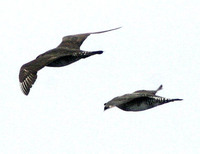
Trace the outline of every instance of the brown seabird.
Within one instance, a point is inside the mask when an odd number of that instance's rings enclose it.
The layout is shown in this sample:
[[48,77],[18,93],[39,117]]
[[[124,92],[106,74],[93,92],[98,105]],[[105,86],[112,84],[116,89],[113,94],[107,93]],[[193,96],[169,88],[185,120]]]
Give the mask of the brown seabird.
[[141,111],[145,110],[167,103],[175,101],[180,101],[183,99],[169,99],[162,97],[156,95],[157,92],[162,89],[162,85],[160,85],[160,87],[156,90],[142,90],[136,91],[130,94],[126,94],[122,96],[116,97],[104,104],[104,111],[115,106],[125,111]]
[[60,67],[68,65],[81,59],[84,58],[97,54],[101,54],[104,52],[102,51],[91,51],[91,52],[80,50],[80,47],[86,38],[91,34],[95,34],[102,33],[114,30],[121,28],[122,27],[117,28],[103,31],[87,33],[72,35],[67,36],[63,37],[62,41],[59,45],[59,46],[44,53],[40,55],[35,59],[23,65],[20,70],[19,75],[19,79],[21,88],[24,94],[28,96],[30,89],[36,80],[37,76],[37,72],[41,69],[46,66],[51,67]]

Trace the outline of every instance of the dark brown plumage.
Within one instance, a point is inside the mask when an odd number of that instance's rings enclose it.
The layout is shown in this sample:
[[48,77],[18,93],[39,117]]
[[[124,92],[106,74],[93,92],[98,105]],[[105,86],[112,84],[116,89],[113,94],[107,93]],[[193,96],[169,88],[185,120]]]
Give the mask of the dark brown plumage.
[[89,35],[94,34],[102,33],[118,29],[121,27],[113,29],[112,29],[104,31],[88,33],[72,35],[67,36],[63,37],[62,41],[59,45],[59,46],[44,53],[40,55],[35,59],[23,65],[20,70],[19,77],[20,85],[22,90],[25,95],[29,95],[30,89],[36,80],[37,78],[37,72],[41,69],[46,66],[53,67],[60,67],[68,65],[81,59],[84,58],[97,54],[101,54],[104,52],[102,51],[91,51],[93,52],[84,51],[80,50],[80,47],[84,41]]
[[130,94],[126,94],[122,96],[116,97],[104,104],[104,110],[106,110],[115,106],[125,111],[141,111],[145,110],[167,103],[175,101],[180,101],[183,99],[169,99],[162,97],[156,95],[157,92],[162,89],[162,85],[156,90],[142,90],[136,91]]

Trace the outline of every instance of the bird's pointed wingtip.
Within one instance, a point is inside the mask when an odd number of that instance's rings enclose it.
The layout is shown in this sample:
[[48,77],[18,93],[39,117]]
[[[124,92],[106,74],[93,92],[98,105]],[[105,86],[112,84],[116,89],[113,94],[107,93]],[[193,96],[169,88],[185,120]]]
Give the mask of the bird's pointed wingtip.
[[118,26],[120,27],[113,28],[106,31],[111,31],[116,30],[122,28],[122,26]]
[[122,28],[123,27],[118,27],[116,28],[110,29],[102,31],[95,32],[87,33],[90,34],[98,34],[107,32],[115,30]]
[[115,30],[122,28],[122,26],[119,26],[119,27],[112,29]]
[[20,83],[20,88],[23,94],[27,96],[28,96],[28,95],[30,91],[30,89],[28,89],[25,85],[25,83],[21,82]]
[[162,84],[158,87],[157,91],[162,90],[163,89],[163,85]]

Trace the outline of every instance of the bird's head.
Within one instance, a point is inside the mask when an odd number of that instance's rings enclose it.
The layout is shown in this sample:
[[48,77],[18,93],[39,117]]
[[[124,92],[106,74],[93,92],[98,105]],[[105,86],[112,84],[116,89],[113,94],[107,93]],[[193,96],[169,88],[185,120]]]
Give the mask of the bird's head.
[[110,104],[106,103],[104,105],[104,111],[113,107],[115,106],[112,105],[108,105]]

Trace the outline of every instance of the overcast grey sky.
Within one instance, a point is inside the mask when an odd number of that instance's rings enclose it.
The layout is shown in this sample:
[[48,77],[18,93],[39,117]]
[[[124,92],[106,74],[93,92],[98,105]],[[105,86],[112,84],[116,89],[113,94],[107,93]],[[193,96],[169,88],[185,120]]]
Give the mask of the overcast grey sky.
[[[107,154],[158,153],[167,154],[198,153],[200,140],[200,81],[200,1],[196,0],[170,0],[166,1],[156,0],[77,0],[70,1],[64,0],[7,0],[0,3],[0,29],[1,71],[0,90],[1,94],[0,109],[0,145],[1,153],[12,153],[16,154],[31,153],[92,153]],[[40,54],[57,46],[61,41],[62,37],[67,35],[111,29],[122,25],[120,30],[89,36],[82,46],[82,50],[103,50],[104,54],[93,56],[62,68],[45,68],[38,72],[38,78],[27,97],[20,90],[18,78],[19,70],[22,65],[32,60]],[[151,90],[158,88],[159,84],[163,84],[164,89],[157,94],[169,98],[181,98],[185,101],[174,102],[141,112],[125,112],[117,108],[110,109],[103,113],[103,104],[114,97],[142,89]]]

